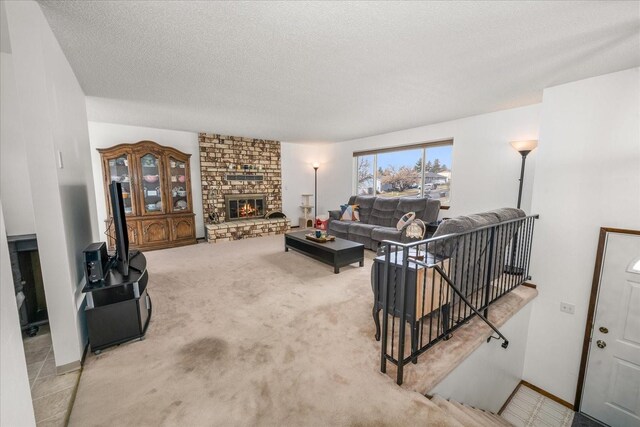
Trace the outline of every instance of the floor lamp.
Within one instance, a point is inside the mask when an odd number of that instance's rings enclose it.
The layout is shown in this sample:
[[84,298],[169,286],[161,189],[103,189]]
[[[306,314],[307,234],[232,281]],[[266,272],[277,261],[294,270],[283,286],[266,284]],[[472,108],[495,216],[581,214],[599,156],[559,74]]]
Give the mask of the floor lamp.
[[[538,144],[538,140],[527,140],[523,141],[511,141],[509,144],[521,154],[522,159],[520,176],[519,181],[519,189],[517,203],[517,208],[520,209],[522,196],[524,178],[526,157],[530,152],[536,148]],[[524,271],[521,267],[516,267],[516,258],[518,238],[518,234],[516,231],[513,242],[514,242],[511,257],[511,265],[507,265],[505,268],[505,273],[517,275],[523,275]]]
[[316,227],[317,213],[317,172],[319,167],[319,163],[315,161],[312,165],[312,166],[314,170],[314,221],[314,228]]

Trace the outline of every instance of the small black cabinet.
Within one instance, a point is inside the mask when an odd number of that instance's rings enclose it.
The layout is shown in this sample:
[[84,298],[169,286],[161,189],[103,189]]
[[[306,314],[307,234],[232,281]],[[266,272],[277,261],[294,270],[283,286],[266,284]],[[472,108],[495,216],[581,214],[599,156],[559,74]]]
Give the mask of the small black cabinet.
[[146,259],[142,253],[138,253],[130,259],[130,268],[128,276],[122,276],[114,267],[108,270],[104,281],[93,284],[87,284],[83,290],[87,295],[87,305],[85,309],[90,344],[92,352],[99,352],[105,348],[135,339],[143,339],[150,320],[152,305],[147,289],[148,275],[146,268]]

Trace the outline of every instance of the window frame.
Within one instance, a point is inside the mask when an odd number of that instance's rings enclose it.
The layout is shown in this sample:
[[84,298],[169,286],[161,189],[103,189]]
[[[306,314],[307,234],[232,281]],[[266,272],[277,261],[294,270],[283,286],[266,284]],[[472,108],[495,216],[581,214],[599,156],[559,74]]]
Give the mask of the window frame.
[[[376,196],[378,192],[376,183],[378,178],[377,155],[386,153],[422,149],[421,163],[422,167],[421,174],[420,197],[424,197],[425,185],[424,186],[425,178],[426,152],[428,148],[443,146],[451,146],[453,150],[454,141],[453,138],[449,139],[411,144],[383,148],[379,149],[358,151],[353,151],[353,169],[352,186],[353,194],[357,194],[358,190],[358,157],[373,156],[373,195]],[[449,204],[440,206],[440,209],[445,210],[450,209],[451,193],[451,189],[449,189]],[[453,166],[449,164],[449,170],[453,171]]]

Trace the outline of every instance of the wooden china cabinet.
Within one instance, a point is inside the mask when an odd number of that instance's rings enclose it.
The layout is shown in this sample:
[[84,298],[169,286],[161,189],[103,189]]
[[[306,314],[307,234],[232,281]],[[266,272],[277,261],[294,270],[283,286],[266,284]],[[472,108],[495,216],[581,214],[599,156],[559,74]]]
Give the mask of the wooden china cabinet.
[[107,212],[107,226],[108,244],[111,250],[115,248],[108,185],[113,181],[121,182],[125,209],[130,247],[142,250],[159,249],[196,243],[194,214],[193,212],[189,162],[191,155],[169,147],[162,146],[152,141],[141,141],[134,144],[122,144],[106,149],[98,149],[102,159],[103,175]]

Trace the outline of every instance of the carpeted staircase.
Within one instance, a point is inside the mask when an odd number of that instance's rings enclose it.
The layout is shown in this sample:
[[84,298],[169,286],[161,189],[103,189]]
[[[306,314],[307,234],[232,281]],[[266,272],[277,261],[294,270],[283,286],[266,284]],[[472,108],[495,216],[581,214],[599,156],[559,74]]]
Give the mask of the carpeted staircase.
[[483,427],[506,426],[514,426],[512,424],[500,416],[496,414],[459,403],[455,401],[445,399],[438,395],[434,395],[430,400],[451,417],[466,427]]

